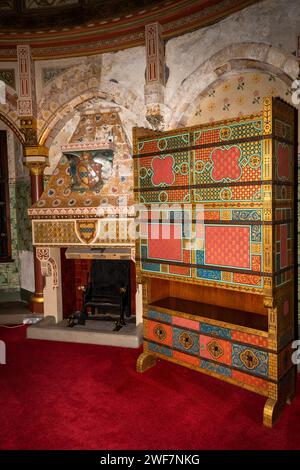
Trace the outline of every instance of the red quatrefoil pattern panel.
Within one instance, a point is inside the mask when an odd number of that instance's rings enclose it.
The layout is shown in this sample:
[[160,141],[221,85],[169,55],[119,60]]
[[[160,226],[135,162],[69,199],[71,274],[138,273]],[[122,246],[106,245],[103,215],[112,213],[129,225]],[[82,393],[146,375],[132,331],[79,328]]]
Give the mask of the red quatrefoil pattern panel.
[[174,160],[172,156],[169,155],[164,157],[154,157],[152,161],[152,167],[153,171],[152,182],[155,186],[164,185],[172,185],[175,179],[175,175],[173,169]]
[[223,150],[219,148],[214,150],[211,155],[211,158],[213,162],[212,178],[216,181],[221,181],[226,178],[233,180],[237,180],[241,175],[241,169],[239,165],[239,161],[241,154],[241,152],[239,148],[235,146],[231,147],[231,148]]

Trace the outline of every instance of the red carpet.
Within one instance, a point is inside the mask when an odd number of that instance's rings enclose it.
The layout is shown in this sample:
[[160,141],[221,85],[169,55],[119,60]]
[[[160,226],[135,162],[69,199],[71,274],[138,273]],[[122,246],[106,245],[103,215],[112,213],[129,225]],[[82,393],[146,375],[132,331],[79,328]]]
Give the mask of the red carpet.
[[154,368],[143,374],[135,373],[135,364],[139,351],[129,349],[32,340],[25,340],[25,327],[9,330],[0,327],[0,338],[7,343],[7,364],[0,367],[0,449],[9,449],[206,449],[300,449],[300,392],[291,406],[286,407],[283,415],[273,430],[262,427],[262,412],[265,398],[188,369],[161,361]]

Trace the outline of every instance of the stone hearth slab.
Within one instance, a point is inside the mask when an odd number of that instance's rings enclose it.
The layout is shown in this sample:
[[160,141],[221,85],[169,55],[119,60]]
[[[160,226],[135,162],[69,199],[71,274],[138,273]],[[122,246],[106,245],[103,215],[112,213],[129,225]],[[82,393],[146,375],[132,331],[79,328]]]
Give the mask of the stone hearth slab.
[[134,348],[138,348],[142,342],[142,323],[137,326],[133,323],[130,323],[117,332],[112,331],[114,327],[114,322],[91,320],[86,322],[86,326],[78,325],[72,328],[67,326],[67,319],[55,324],[55,318],[51,316],[47,316],[38,323],[27,328],[27,338],[44,340],[70,342],[116,346]]

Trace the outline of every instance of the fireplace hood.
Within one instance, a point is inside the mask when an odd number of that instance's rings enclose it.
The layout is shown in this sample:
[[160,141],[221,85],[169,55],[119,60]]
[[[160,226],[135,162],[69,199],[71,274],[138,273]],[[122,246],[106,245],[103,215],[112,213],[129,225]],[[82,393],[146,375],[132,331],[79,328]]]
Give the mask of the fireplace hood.
[[33,242],[34,246],[69,246],[92,245],[98,247],[114,246],[115,247],[134,246],[134,208],[132,160],[126,135],[117,109],[103,109],[98,112],[83,110],[80,115],[80,120],[69,142],[62,146],[62,155],[41,197],[28,211],[29,215],[32,220]]

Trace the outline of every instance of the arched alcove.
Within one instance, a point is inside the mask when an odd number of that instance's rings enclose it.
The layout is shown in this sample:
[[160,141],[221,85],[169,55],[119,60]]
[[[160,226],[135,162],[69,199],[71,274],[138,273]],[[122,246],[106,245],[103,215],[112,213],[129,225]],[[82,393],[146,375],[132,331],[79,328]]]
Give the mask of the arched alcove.
[[214,55],[202,64],[183,81],[170,100],[172,108],[171,118],[168,124],[168,128],[174,128],[186,125],[191,115],[193,115],[197,106],[199,96],[205,96],[209,90],[230,77],[238,75],[246,71],[253,71],[266,73],[281,80],[285,83],[289,85],[297,78],[299,71],[298,61],[292,56],[268,44],[250,42],[233,44],[221,50]]

